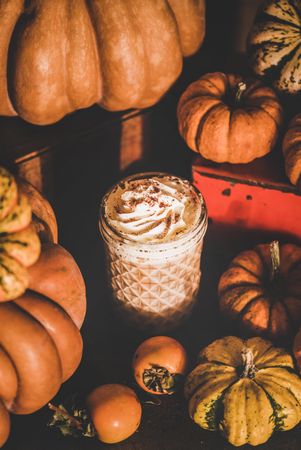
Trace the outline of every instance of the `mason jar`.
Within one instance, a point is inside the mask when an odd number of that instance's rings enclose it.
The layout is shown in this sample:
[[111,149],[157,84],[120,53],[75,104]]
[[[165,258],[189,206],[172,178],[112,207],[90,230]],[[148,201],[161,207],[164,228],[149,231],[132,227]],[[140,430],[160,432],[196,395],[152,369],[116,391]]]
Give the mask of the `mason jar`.
[[207,210],[202,194],[188,181],[170,174],[153,172],[154,173],[140,173],[122,180],[112,187],[106,194],[101,202],[99,226],[105,245],[108,279],[111,287],[115,309],[125,320],[142,329],[156,331],[167,331],[181,324],[190,314],[196,301],[201,277],[201,257],[204,237],[207,227]]

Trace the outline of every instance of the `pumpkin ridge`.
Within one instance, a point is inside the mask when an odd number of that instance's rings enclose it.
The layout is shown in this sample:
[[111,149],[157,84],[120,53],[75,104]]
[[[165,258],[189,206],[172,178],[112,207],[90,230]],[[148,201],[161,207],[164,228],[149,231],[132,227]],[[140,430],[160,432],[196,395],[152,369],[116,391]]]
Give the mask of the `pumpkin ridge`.
[[260,279],[260,278],[257,273],[254,272],[250,269],[238,262],[234,262],[236,263],[232,263],[230,267],[237,267],[242,269],[250,274],[255,277],[259,279]]
[[[195,394],[198,389],[204,386],[209,383],[209,375],[207,381],[206,379],[196,383],[193,389],[189,386],[189,389],[187,389],[187,380],[188,378],[185,380],[186,386],[184,389],[184,394],[185,398],[189,399],[190,398]],[[233,375],[237,374],[237,371],[235,367],[228,364],[222,363],[220,363],[216,361],[202,361],[198,363],[198,364],[195,368],[195,369],[200,365],[207,364],[205,363],[212,364],[218,366],[220,366],[219,369],[222,368],[222,370],[229,368],[232,370],[228,372],[236,372]],[[189,378],[189,384],[192,385],[194,384],[193,381],[196,377],[197,381],[201,375],[197,373],[196,375],[193,371],[190,373],[194,375],[192,379],[190,380]],[[214,371],[215,372],[210,374],[213,379],[214,379],[221,374],[219,372],[218,374],[216,370]],[[207,370],[205,369],[201,374],[203,376],[208,373],[208,368]]]
[[[270,13],[264,11],[260,11],[260,12],[256,19],[259,23],[264,22],[267,20],[271,20],[271,21],[285,25],[288,25],[297,29],[300,29],[300,25],[298,25],[288,20],[282,19]],[[294,9],[296,13],[296,14],[300,19],[300,15],[299,13],[294,6],[290,2],[290,4]],[[278,7],[282,10],[283,12],[283,10],[279,4]]]
[[[285,148],[285,152],[283,148],[284,157],[288,157],[293,153],[297,152],[300,148],[300,140],[291,145],[288,145],[286,149]],[[300,126],[298,130],[296,130],[296,133],[300,134]]]
[[[275,117],[268,111],[263,107],[258,106],[254,106],[253,108],[252,106],[253,112],[255,109],[255,113],[256,111],[260,111],[265,114],[271,119],[272,119],[276,126],[279,133],[281,126],[277,121]],[[249,107],[249,106],[247,106],[246,109],[247,112]],[[260,101],[262,99],[261,97]]]
[[[73,322],[72,318],[70,316],[66,310],[59,304],[50,298],[38,292],[28,288],[26,290],[26,294],[28,294],[36,298],[40,298],[45,300],[53,305],[57,308],[61,310],[66,314],[67,314],[71,321]],[[22,306],[19,305],[13,301],[13,304],[19,308],[23,310]],[[38,320],[37,319],[24,309],[25,312],[27,312],[27,314],[31,316],[36,320]]]
[[236,321],[240,321],[243,317],[249,310],[252,305],[253,304],[260,299],[264,299],[263,295],[261,294],[251,299],[238,314],[236,320]]
[[212,404],[210,409],[207,412],[205,416],[206,423],[208,424],[208,429],[214,431],[218,429],[218,427],[220,420],[223,416],[224,405],[223,404],[223,400],[226,394],[226,392],[239,380],[236,380],[228,386],[222,393],[220,397]]
[[210,363],[209,362],[220,366],[231,367],[235,367],[229,364],[227,364],[221,361],[213,360],[208,361],[210,360],[208,360],[204,357],[199,357],[197,361],[199,362],[197,363],[202,363],[206,362]]
[[[223,400],[225,396],[228,391],[233,385],[239,381],[239,378],[238,378],[227,386],[222,392],[220,396],[214,401],[213,400],[210,408],[206,413],[205,418],[207,424],[209,425],[208,430],[213,431],[214,431],[218,428],[218,424],[223,413]],[[194,392],[192,396],[190,398],[192,399],[197,392],[197,391],[199,387],[197,387]],[[214,421],[214,419],[215,418],[218,420]],[[216,415],[213,413],[217,413]]]
[[[21,310],[23,314],[29,317],[34,321],[40,325],[47,333],[53,342],[53,344],[56,350],[59,361],[60,361],[60,356],[57,350],[56,344],[50,335],[40,321],[37,319],[24,308],[15,302],[13,300],[13,305],[16,309]],[[35,295],[36,296],[37,296],[36,292]],[[60,364],[61,366],[61,361]],[[57,306],[59,306],[58,304]]]
[[8,410],[9,410],[13,403],[17,395],[19,382],[19,377],[17,369],[13,359],[7,351],[3,346],[4,345],[0,344],[1,351],[5,354],[11,363],[15,372],[17,381],[17,390],[15,395],[16,396],[9,401],[11,402],[6,401],[2,398],[0,399]]
[[[269,67],[264,70],[264,75],[272,79],[274,74],[276,74],[279,76],[283,68],[286,64],[286,63],[290,61],[298,51],[300,47],[301,43],[296,42],[296,46],[287,54],[282,57],[276,65],[273,65]],[[273,53],[278,53],[276,52],[275,52]]]
[[[256,381],[255,381],[265,392],[268,397],[270,396],[271,400],[272,407],[276,414],[277,416],[277,408],[278,410],[282,410],[281,405],[278,404],[273,398],[265,389],[260,382]],[[284,415],[283,414],[282,418],[277,417],[276,419],[275,417],[275,430],[277,430],[281,431],[282,428],[280,423],[278,422],[284,421],[282,420],[288,416]],[[300,407],[301,407],[301,405],[299,401],[292,390],[288,388],[285,388],[292,396]],[[273,383],[274,383],[282,388],[283,388],[282,384],[278,383],[277,383],[274,378]],[[294,370],[292,374],[295,374]],[[283,369],[283,367],[280,368]]]
[[[198,389],[208,383],[208,380],[202,380],[202,381],[196,384],[195,385],[194,389],[191,390],[190,386],[188,392],[186,391],[188,390],[185,386],[184,390],[184,394],[185,398],[189,399],[190,398],[195,394]],[[194,368],[196,369],[201,365],[206,363],[211,364],[218,366],[220,366],[219,369],[222,368],[224,371],[224,368],[230,368],[233,372],[237,372],[235,367],[228,364],[223,363],[214,361],[198,361],[198,365]],[[193,384],[192,381],[195,377],[196,378],[198,379],[200,375],[193,371],[189,374],[194,376],[191,379],[191,380],[187,377],[185,381],[186,387],[187,385],[187,380],[189,380],[189,384]],[[203,374],[208,374],[208,370],[204,369],[201,373],[203,377],[205,375]],[[210,376],[214,377],[214,379],[217,375],[217,371],[214,371],[216,372],[210,374]]]
[[224,295],[223,294],[228,292],[234,288],[238,288],[243,287],[251,289],[252,287],[262,288],[261,284],[257,283],[252,283],[248,282],[244,281],[246,282],[240,282],[234,283],[225,287],[224,289],[219,292],[220,295]]
[[[33,324],[37,331],[38,329],[38,334],[42,334],[44,339],[46,339],[43,346],[45,350],[50,343],[51,350],[56,357],[55,362],[52,358],[52,364],[55,369],[53,373],[58,370],[59,371],[55,374],[57,378],[52,380],[48,378],[48,382],[53,380],[54,384],[50,386],[55,396],[58,391],[61,383],[59,381],[62,377],[62,370],[61,363],[56,346],[51,337],[44,327],[35,319],[20,308],[13,302],[11,302],[1,305],[1,311],[8,311],[8,315],[15,314],[19,315],[19,320],[22,316],[22,322],[24,321],[26,329]],[[10,407],[10,412],[18,414],[27,414],[28,410],[25,412],[22,405],[22,412],[19,410],[20,406],[18,404],[20,397],[20,393],[24,395],[24,388],[28,389],[28,380],[24,384],[23,380],[24,373],[24,368],[21,363],[20,357],[17,357],[18,364],[14,364],[16,371],[18,382],[18,386],[16,395]],[[5,350],[15,356],[19,351],[14,345],[10,345],[12,341],[8,341],[4,347]],[[44,383],[42,383],[41,388],[44,395],[47,389],[49,391]],[[47,373],[45,369],[45,359],[42,364],[42,373]],[[31,405],[30,408],[31,412],[35,411],[44,405],[41,404],[33,410]],[[35,403],[40,400],[34,393]],[[41,342],[38,349],[38,353],[41,353]],[[29,341],[31,341],[31,337],[29,333],[27,337]],[[25,378],[30,379],[28,374]],[[33,351],[34,355],[36,354],[36,350]],[[32,384],[32,378],[29,383]],[[40,386],[38,388],[39,391]]]
[[263,390],[269,401],[273,410],[273,414],[271,418],[271,419],[274,423],[274,431],[281,431],[282,429],[283,424],[283,420],[286,416],[283,415],[281,419],[279,412],[278,414],[277,411],[282,411],[281,405],[277,403],[261,384],[257,381],[255,380],[251,380],[255,383]]
[[[237,372],[237,379],[228,385],[228,387],[224,389],[224,390],[221,395],[214,403],[213,409],[214,407],[218,414],[217,419],[217,425],[220,421],[220,420],[224,415],[224,405],[223,401],[225,396],[232,386],[233,386],[242,379]],[[210,413],[211,409],[206,415],[207,418],[207,414]],[[217,405],[215,408],[215,404],[217,403]],[[216,426],[215,430],[217,428]]]
[[[59,363],[61,374],[61,379],[63,374],[63,370],[60,355],[55,342],[51,335],[48,332],[41,322],[32,315],[27,311],[16,303],[14,302],[13,301],[13,306],[17,309],[22,312],[22,314],[28,317],[40,326],[47,334],[49,338],[52,342],[57,356],[57,359]],[[20,378],[19,374],[15,365],[14,365],[16,372],[18,381]],[[15,398],[18,398],[18,394],[19,390],[18,388],[17,393]],[[13,400],[12,405],[15,404]],[[18,385],[19,387],[19,382]]]
[[[222,294],[220,301],[220,307],[221,309],[226,315],[231,317],[233,315],[231,314],[233,307],[234,307],[240,304],[241,300],[241,297],[245,297],[243,296],[250,292],[250,288],[248,287],[242,289],[238,287],[238,292],[234,286],[232,294],[230,290],[227,292]],[[256,298],[260,298],[263,294],[264,293],[256,293],[256,290],[254,290],[252,295],[249,299],[245,306],[252,300]],[[231,298],[229,300],[228,298],[231,294]]]
[[[141,95],[140,100],[138,100],[138,104],[142,99],[141,97],[144,97],[146,93],[147,87],[149,85],[150,71],[150,67],[148,55],[146,49],[146,45],[145,40],[141,31],[138,25],[137,24],[137,18],[134,10],[130,4],[129,2],[125,2],[125,5],[129,13],[134,19],[132,25],[135,29],[137,33],[140,37],[142,43],[144,59],[145,70],[144,71],[144,82],[143,95]],[[177,27],[178,29],[178,25],[176,19],[175,14],[170,5],[168,1],[166,3],[174,18]]]
[[[294,321],[291,315],[291,312],[288,306],[285,302],[283,297],[280,297],[278,300],[284,308],[288,319],[289,324],[289,328],[293,330],[296,328]],[[270,321],[270,318],[269,319]],[[270,323],[269,324],[270,326]]]
[[[67,310],[65,309],[58,303],[54,300],[47,296],[37,291],[35,291],[27,287],[26,292],[27,293],[35,297],[43,298],[44,299],[59,309],[60,309],[66,314],[67,314],[70,319],[73,323],[75,323],[72,318],[69,314]],[[21,306],[18,307],[22,308]],[[75,325],[77,326],[76,323]]]
[[264,363],[264,366],[259,368],[256,366],[258,368],[258,372],[259,372],[263,369],[270,368],[268,369],[272,368],[279,369],[283,369],[287,371],[292,374],[295,374],[296,372],[293,368],[289,366],[273,365],[269,365],[266,363]]
[[199,139],[202,133],[202,131],[206,121],[209,117],[211,113],[217,110],[221,107],[221,102],[218,103],[211,108],[204,114],[199,122],[197,129],[197,131],[195,137],[195,143],[197,149],[198,147],[198,145]]

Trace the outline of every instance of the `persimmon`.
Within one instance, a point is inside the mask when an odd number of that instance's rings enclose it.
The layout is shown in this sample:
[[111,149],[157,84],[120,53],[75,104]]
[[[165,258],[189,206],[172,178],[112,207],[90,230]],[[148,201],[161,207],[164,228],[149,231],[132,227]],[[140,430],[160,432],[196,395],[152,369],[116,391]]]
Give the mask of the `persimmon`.
[[138,428],[140,424],[142,412],[142,407],[134,391],[130,388],[126,386],[118,384],[107,384],[98,387],[91,392],[88,397],[86,403],[95,429],[100,440],[105,443],[116,443],[122,441],[132,435]]
[[58,427],[63,435],[70,435],[74,437],[84,436],[87,437],[96,437],[101,441],[105,443],[116,443],[124,440],[132,435],[138,428],[140,424],[142,413],[142,407],[133,389],[121,384],[105,384],[97,387],[88,394],[85,400],[85,408],[73,403],[69,412],[64,405],[56,406],[50,403],[48,406],[54,413],[52,418],[48,425]]
[[176,339],[166,336],[157,336],[147,339],[141,343],[134,354],[132,365],[134,377],[139,386],[146,391],[155,394],[171,394],[176,391],[183,380],[187,365],[187,355],[183,346]]

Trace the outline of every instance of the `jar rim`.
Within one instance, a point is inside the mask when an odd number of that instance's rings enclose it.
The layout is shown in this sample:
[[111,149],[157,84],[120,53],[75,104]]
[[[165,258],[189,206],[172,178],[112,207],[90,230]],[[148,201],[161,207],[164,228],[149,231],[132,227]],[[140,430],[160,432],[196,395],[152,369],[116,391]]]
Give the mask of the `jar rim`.
[[[152,248],[159,245],[165,248],[169,247],[177,243],[187,240],[189,236],[194,236],[195,232],[200,228],[202,229],[202,234],[199,238],[203,238],[207,228],[208,220],[207,208],[205,200],[201,192],[188,180],[180,176],[165,172],[155,171],[151,171],[147,172],[141,172],[127,176],[112,185],[105,193],[101,201],[99,215],[99,228],[102,235],[104,228],[107,228],[117,240],[122,241],[122,243],[132,245],[138,245],[144,248]],[[154,241],[142,242],[126,237],[114,227],[110,224],[105,213],[105,204],[106,200],[113,190],[118,187],[122,183],[147,178],[156,177],[173,177],[189,183],[189,187],[194,191],[200,201],[201,207],[201,212],[199,218],[192,228],[185,233],[178,236],[169,241],[163,242]]]

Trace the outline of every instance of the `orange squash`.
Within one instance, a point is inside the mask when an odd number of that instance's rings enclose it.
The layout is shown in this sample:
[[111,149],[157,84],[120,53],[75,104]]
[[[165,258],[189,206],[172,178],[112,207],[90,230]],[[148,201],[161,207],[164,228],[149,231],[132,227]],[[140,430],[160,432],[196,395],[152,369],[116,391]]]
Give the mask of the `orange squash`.
[[29,122],[42,125],[55,122],[71,112],[97,103],[110,111],[149,107],[158,101],[180,74],[184,57],[195,53],[203,41],[205,29],[205,0],[117,0],[110,2],[103,0],[27,0],[5,0],[0,2],[0,115],[19,115]]
[[[30,199],[24,193],[26,189],[19,190],[14,178],[3,169],[0,169],[0,227],[2,234],[0,239],[1,253],[0,268],[1,272],[0,285],[0,446],[4,444],[9,434],[10,425],[9,412],[20,414],[29,414],[44,406],[58,391],[62,383],[72,375],[78,366],[82,355],[82,340],[79,329],[84,319],[86,307],[85,284],[79,268],[71,255],[64,249],[54,242],[57,231],[55,217],[49,204],[33,187],[29,188],[32,195]],[[36,228],[27,224],[31,217],[30,202],[35,213]],[[39,257],[40,245],[36,232],[39,228],[45,240]],[[48,207],[47,213],[39,214],[43,203]]]
[[220,163],[224,162],[233,163],[247,163],[270,152],[276,142],[279,129],[282,123],[282,108],[273,89],[263,85],[260,81],[250,80],[245,80],[239,75],[217,72],[203,75],[200,79],[190,84],[180,98],[177,110],[179,131],[190,149],[200,153],[205,158]]

